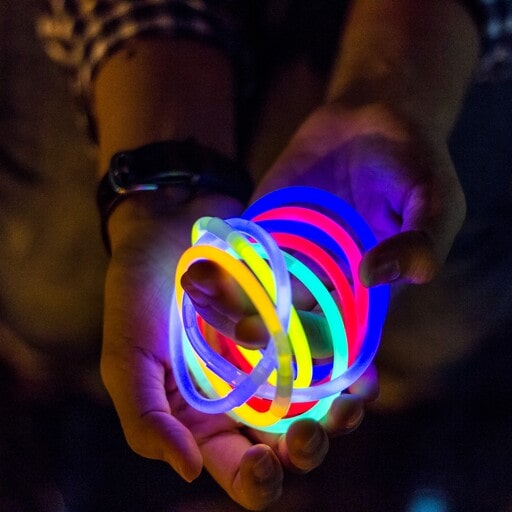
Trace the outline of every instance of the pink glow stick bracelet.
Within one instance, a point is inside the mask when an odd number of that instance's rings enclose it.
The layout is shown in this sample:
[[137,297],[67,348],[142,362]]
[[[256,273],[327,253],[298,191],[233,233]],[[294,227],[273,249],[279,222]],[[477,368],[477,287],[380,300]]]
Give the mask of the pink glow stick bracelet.
[[[292,422],[300,418],[322,419],[334,399],[362,375],[376,354],[389,300],[389,286],[363,287],[358,278],[358,267],[363,253],[375,245],[376,241],[370,229],[353,208],[333,194],[311,187],[291,187],[267,194],[249,207],[240,219],[201,218],[194,225],[191,248],[184,252],[177,267],[170,322],[170,356],[175,379],[180,392],[190,405],[205,413],[226,413],[246,425],[269,432],[284,433]],[[265,350],[248,350],[225,338],[201,320],[180,284],[181,277],[193,262],[209,259],[228,271],[250,298],[268,330],[268,342]],[[311,293],[325,319],[331,356],[320,361],[314,358],[314,350],[291,299],[291,276],[301,282]],[[328,288],[301,258],[301,254],[325,276],[330,284]],[[332,298],[329,288],[336,292],[340,306]],[[223,356],[215,348],[220,344]]]

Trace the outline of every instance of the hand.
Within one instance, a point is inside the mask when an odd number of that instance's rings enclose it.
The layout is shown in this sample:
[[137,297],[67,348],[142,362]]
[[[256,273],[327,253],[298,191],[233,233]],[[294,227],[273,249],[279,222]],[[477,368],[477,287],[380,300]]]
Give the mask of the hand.
[[465,200],[444,139],[407,121],[397,112],[381,104],[373,104],[355,108],[348,108],[333,102],[319,108],[303,123],[258,187],[256,197],[278,188],[294,185],[310,185],[329,190],[352,204],[371,226],[380,243],[364,256],[360,268],[360,277],[367,286],[399,280],[414,283],[423,283],[432,279],[444,261],[465,216]]
[[202,197],[163,215],[155,205],[156,193],[150,193],[141,209],[136,198],[125,201],[115,211],[111,220],[112,259],[106,276],[104,338],[101,365],[102,376],[119,415],[127,441],[133,450],[145,457],[167,461],[185,480],[190,481],[198,476],[203,465],[232,498],[246,508],[256,510],[266,507],[279,497],[282,488],[283,468],[306,472],[320,464],[328,449],[328,433],[344,433],[356,427],[362,419],[364,399],[376,396],[376,376],[371,371],[354,386],[355,395],[342,395],[334,404],[325,428],[312,421],[298,422],[283,436],[265,434],[241,427],[226,415],[206,415],[193,410],[179,394],[171,372],[168,347],[168,325],[175,266],[180,254],[189,246],[190,226],[197,218],[206,214],[228,217],[238,215],[243,206],[232,200],[215,196]]

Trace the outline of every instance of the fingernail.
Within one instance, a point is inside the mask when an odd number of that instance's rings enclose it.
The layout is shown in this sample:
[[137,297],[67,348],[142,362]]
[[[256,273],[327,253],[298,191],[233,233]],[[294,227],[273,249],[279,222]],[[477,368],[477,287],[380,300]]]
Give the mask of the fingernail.
[[198,477],[201,472],[202,468],[202,463],[195,461],[191,460],[188,462],[176,460],[175,456],[169,453],[165,453],[163,459],[167,463],[171,466],[176,473],[187,482],[190,483]]
[[186,273],[190,278],[193,282],[210,285],[215,282],[215,269],[210,262],[199,262],[191,265],[188,269]]
[[181,284],[185,291],[192,297],[201,297],[202,301],[210,299],[217,292],[217,284],[215,278],[200,267],[198,270],[193,264],[183,275],[181,279]]
[[371,286],[391,282],[397,280],[400,276],[400,266],[398,260],[392,260],[390,261],[385,261],[379,264],[378,264],[369,271],[368,280],[368,284]]
[[324,440],[324,436],[323,429],[318,426],[314,431],[314,432],[307,441],[305,441],[302,447],[302,451],[304,455],[309,456],[314,454],[319,451],[323,444]]
[[190,483],[195,480],[198,476],[199,473],[195,470],[183,465],[177,465],[177,471],[182,478],[187,482]]
[[211,297],[209,297],[201,291],[190,287],[185,289],[186,294],[188,295],[194,305],[200,307],[206,307],[211,304]]
[[346,428],[349,429],[354,429],[358,427],[362,421],[364,416],[364,410],[362,409],[358,409],[353,411],[353,413],[349,419],[347,420],[347,424]]
[[192,483],[195,478],[188,475],[182,471],[180,471],[180,476],[188,483]]
[[275,474],[275,466],[274,461],[272,457],[269,452],[266,452],[255,462],[252,468],[252,472],[255,479],[261,482],[269,480],[274,478]]

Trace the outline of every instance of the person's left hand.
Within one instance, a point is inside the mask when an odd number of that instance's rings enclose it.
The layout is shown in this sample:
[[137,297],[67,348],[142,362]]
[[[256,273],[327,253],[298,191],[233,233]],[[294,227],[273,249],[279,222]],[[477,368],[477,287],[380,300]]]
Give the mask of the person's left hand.
[[[324,425],[310,420],[299,421],[292,425],[285,435],[270,435],[242,426],[224,414],[210,415],[198,412],[189,405],[179,393],[172,373],[169,356],[169,315],[176,261],[189,244],[190,227],[198,217],[208,214],[225,218],[238,215],[243,207],[235,201],[217,196],[202,196],[166,215],[152,216],[148,206],[131,215],[136,200],[126,201],[117,208],[111,219],[112,258],[109,265],[106,285],[104,335],[101,365],[103,379],[119,415],[127,441],[134,451],[145,457],[167,461],[185,480],[191,481],[198,476],[203,465],[234,501],[249,509],[256,510],[265,508],[279,497],[282,491],[284,468],[305,473],[320,465],[328,450],[329,436],[349,432],[358,425],[362,418],[365,400],[375,398],[377,391],[376,373],[370,371],[353,386],[353,394],[342,394],[334,403]],[[147,194],[151,206],[158,196]]]

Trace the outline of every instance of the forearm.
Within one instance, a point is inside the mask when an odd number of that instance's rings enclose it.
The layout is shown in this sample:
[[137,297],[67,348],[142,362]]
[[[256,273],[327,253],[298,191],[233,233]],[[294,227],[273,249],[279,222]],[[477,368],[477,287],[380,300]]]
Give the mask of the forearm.
[[469,14],[461,4],[452,0],[430,0],[426,2],[413,2],[406,0],[355,0],[342,34],[338,61],[335,66],[327,97],[330,102],[336,101],[350,108],[379,103],[391,108],[421,128],[445,138],[449,135],[479,54],[479,42],[477,30]]
[[202,143],[229,156],[234,156],[234,97],[233,74],[230,61],[221,51],[197,42],[181,39],[152,38],[134,40],[126,47],[112,56],[100,69],[94,84],[94,111],[98,130],[99,146],[99,174],[103,174],[107,168],[110,158],[116,151],[134,148],[150,142],[174,138],[193,136]]
[[[99,142],[99,176],[105,173],[112,155],[117,151],[136,148],[149,143],[169,139],[181,139],[192,136],[201,143],[230,157],[235,157],[233,74],[230,61],[221,51],[197,42],[181,39],[154,38],[150,39],[135,39],[125,48],[106,61],[100,70],[94,84],[94,110]],[[171,188],[149,194],[133,194],[129,200],[122,201],[109,218],[109,232],[113,251],[118,244],[139,236],[160,219],[176,213],[176,206],[181,204],[187,193],[178,189]]]

